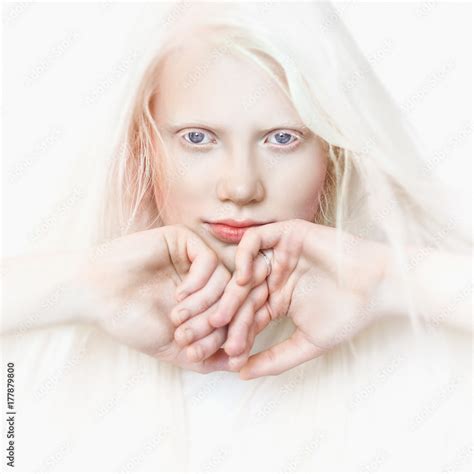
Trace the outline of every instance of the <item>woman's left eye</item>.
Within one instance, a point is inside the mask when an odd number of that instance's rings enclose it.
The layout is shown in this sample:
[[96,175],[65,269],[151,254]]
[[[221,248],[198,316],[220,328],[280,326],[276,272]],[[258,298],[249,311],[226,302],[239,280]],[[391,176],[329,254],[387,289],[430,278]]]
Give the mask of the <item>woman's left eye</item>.
[[275,137],[275,141],[270,141],[269,143],[277,145],[288,145],[293,143],[298,140],[297,136],[291,133],[280,131],[279,132],[271,134],[270,137]]
[[[193,131],[191,132],[187,132],[187,133],[183,135],[186,141],[191,144],[194,145],[206,145],[212,143],[212,139],[210,138],[208,134],[202,131]],[[206,139],[206,134],[208,137],[207,142]]]

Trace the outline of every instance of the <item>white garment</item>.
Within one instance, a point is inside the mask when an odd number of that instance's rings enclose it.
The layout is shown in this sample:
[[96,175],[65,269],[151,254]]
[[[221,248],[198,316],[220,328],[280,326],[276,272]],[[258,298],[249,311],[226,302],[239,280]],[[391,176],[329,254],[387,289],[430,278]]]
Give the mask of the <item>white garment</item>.
[[[387,326],[392,339],[380,339],[381,331],[374,330],[366,339],[366,351],[357,346],[358,360],[354,359],[349,350],[339,350],[334,356],[339,361],[332,371],[323,359],[312,361],[277,377],[266,377],[247,406],[248,419],[234,420],[233,414],[248,391],[248,384],[257,385],[259,381],[241,381],[236,374],[220,372],[203,376],[184,371],[185,398],[189,412],[192,468],[204,471],[210,470],[227,471],[235,470],[282,471],[390,470],[405,471],[437,470],[469,467],[471,437],[468,416],[471,396],[469,359],[465,357],[470,351],[470,338],[451,333],[452,342],[459,338],[457,343],[444,344],[442,334],[432,332],[424,345],[407,338],[407,327],[396,323]],[[287,404],[296,413],[299,407],[308,412],[307,421],[301,428],[284,409]],[[378,359],[371,359],[371,351],[384,344]],[[306,393],[303,397],[298,390],[303,387]]]
[[[376,327],[354,342],[355,354],[347,346],[334,350],[330,357],[318,358],[279,376],[243,381],[235,373],[217,372],[204,375],[175,369],[119,344],[97,331],[73,326],[33,332],[19,339],[3,338],[5,360],[15,362],[16,446],[16,470],[66,471],[71,470],[164,471],[293,470],[399,470],[469,469],[471,439],[469,414],[471,399],[470,372],[470,338],[462,334],[432,332],[423,344],[411,339],[407,325],[390,324],[385,327]],[[182,393],[188,419],[181,432],[180,399],[171,400],[172,393]],[[181,373],[175,391],[166,382],[167,371]],[[183,450],[176,456],[173,441],[189,445],[189,459]],[[72,343],[74,351],[63,350]]]

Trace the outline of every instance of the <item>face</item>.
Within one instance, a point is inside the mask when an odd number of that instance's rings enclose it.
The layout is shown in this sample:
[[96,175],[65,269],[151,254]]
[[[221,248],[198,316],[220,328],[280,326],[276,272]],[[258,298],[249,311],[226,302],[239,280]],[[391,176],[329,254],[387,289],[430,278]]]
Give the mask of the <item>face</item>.
[[160,72],[158,92],[151,107],[167,154],[166,171],[170,186],[170,194],[163,212],[163,225],[184,224],[199,234],[217,254],[228,269],[234,272],[234,259],[237,245],[243,234],[251,226],[297,218],[313,221],[318,208],[318,199],[325,179],[327,160],[321,141],[305,127],[291,102],[268,74],[246,58],[220,50],[204,42],[195,41],[170,55]]

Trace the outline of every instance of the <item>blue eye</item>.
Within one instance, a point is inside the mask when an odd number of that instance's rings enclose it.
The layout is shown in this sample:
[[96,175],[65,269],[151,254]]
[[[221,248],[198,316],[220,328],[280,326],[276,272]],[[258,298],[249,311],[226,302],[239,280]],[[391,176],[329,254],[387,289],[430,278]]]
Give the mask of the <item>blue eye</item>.
[[206,133],[199,131],[192,131],[194,132],[189,132],[184,135],[186,141],[189,143],[196,145],[205,145],[213,142],[212,141],[212,140],[205,141]]
[[[294,143],[298,138],[294,135],[290,133],[286,132],[281,132],[281,131],[271,135],[271,137],[275,137],[276,141],[277,142],[274,142],[270,141],[270,143],[278,145],[286,145]],[[293,136],[293,141],[292,139]]]

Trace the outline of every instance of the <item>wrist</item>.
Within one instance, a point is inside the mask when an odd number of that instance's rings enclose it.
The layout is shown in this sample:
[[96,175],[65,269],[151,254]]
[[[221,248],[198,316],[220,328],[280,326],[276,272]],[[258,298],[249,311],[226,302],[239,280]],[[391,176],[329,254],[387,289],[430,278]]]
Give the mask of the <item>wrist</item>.
[[372,302],[374,317],[377,320],[385,320],[397,317],[401,314],[400,306],[401,296],[401,288],[399,288],[399,279],[397,275],[395,261],[392,249],[387,244],[382,244],[379,255],[380,269],[380,276],[376,285]]
[[97,267],[99,264],[100,253],[98,253],[98,248],[94,248],[93,251],[82,257],[80,264],[78,266],[73,285],[76,295],[74,299],[75,303],[74,308],[75,322],[81,324],[85,324],[94,326],[98,326],[97,297],[97,289],[94,284],[98,275]]

